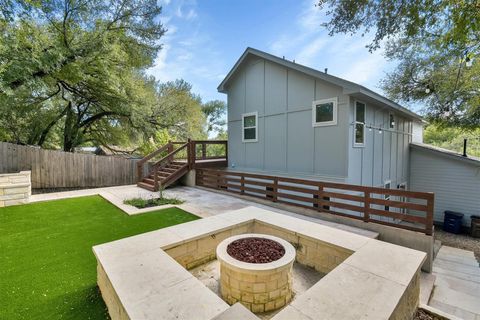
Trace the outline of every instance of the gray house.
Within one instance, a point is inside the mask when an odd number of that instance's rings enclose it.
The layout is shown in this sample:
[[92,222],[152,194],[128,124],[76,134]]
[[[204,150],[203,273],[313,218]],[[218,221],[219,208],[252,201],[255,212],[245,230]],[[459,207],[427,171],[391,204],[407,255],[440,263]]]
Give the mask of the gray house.
[[[423,122],[421,116],[378,94],[360,85],[252,48],[247,48],[219,86],[217,91],[228,94],[228,165],[230,170],[361,185],[418,191],[436,192],[434,221],[442,222],[444,210],[462,211],[465,215],[464,225],[470,225],[469,215],[480,214],[480,160],[473,158],[467,159],[449,151],[431,147],[423,144]],[[401,212],[398,208],[389,208],[394,211]]]
[[413,141],[421,142],[422,120],[420,116],[384,97],[360,85],[248,47],[217,89],[228,95],[229,167],[241,171],[248,171],[370,186],[381,186],[396,188],[408,188],[409,172],[409,144]]

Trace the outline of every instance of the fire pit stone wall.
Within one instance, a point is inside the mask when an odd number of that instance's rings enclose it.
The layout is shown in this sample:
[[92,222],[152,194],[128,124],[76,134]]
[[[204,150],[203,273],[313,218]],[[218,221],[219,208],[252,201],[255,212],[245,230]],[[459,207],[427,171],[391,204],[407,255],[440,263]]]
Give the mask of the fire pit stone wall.
[[[245,234],[228,238],[221,242],[217,248],[217,258],[220,262],[221,295],[224,300],[231,305],[237,302],[241,302],[246,307],[253,312],[257,313],[271,311],[283,307],[291,301],[292,297],[292,268],[295,257],[295,248],[288,242],[282,239],[272,236],[260,234]],[[227,252],[227,245],[236,240],[249,237],[261,237],[273,240],[281,244],[285,249],[285,255],[278,260],[267,263],[249,263],[240,261],[230,256]]]

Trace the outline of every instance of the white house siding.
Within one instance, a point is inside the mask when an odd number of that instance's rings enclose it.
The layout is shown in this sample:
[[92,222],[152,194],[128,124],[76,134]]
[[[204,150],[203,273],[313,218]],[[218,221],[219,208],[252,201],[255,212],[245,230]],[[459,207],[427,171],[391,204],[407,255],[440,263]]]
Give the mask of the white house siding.
[[[369,186],[383,186],[386,181],[391,181],[391,187],[396,189],[399,184],[406,183],[408,188],[409,143],[412,141],[411,129],[412,131],[412,125],[411,121],[388,109],[366,102],[366,126],[372,125],[377,128],[383,128],[382,133],[375,129],[370,130],[366,127],[365,134],[365,145],[362,147],[354,147],[354,107],[355,99],[351,97],[350,106],[350,116],[348,134],[348,183]],[[389,113],[393,113],[395,117],[395,128],[389,129]]]
[[[288,174],[294,176],[311,176],[343,182],[347,174],[347,158],[348,96],[343,94],[341,88],[326,82],[262,59],[250,57],[241,66],[227,88],[228,96],[229,160],[229,166],[239,170],[258,171]],[[334,126],[312,127],[312,102],[316,100],[338,96],[338,124]],[[258,111],[258,142],[242,143],[241,114]]]
[[411,145],[410,160],[411,164],[410,177],[411,189],[418,191],[435,192],[435,209],[434,220],[437,222],[443,222],[444,211],[447,210],[457,211],[465,214],[463,221],[464,226],[470,224],[470,215],[480,215],[480,161],[470,161],[415,145]]

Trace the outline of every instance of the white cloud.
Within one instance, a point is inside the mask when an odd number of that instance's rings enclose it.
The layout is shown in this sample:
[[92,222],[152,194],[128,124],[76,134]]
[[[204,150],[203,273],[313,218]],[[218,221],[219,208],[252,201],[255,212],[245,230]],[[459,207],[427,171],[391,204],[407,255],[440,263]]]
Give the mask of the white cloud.
[[313,59],[317,56],[322,49],[329,43],[328,39],[324,37],[320,37],[316,39],[304,45],[304,46],[301,50],[296,57],[296,59],[300,63],[307,65],[311,64]]
[[327,21],[326,10],[315,7],[316,0],[306,0],[303,4],[303,9],[293,22],[284,31],[279,33],[276,39],[270,42],[269,49],[275,55],[284,56],[290,60],[294,59],[299,63],[318,69],[328,68],[330,73],[370,87],[376,86],[383,73],[383,69],[387,66],[387,62],[382,55],[382,51],[376,51],[371,54],[365,47],[371,40],[371,36],[349,35],[338,34],[332,37],[328,35],[328,31],[320,25]]

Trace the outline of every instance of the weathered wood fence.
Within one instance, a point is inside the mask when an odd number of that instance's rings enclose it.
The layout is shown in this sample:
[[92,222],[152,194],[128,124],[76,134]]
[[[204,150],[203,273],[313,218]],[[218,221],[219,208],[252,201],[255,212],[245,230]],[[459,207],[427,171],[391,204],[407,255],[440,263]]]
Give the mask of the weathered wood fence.
[[75,153],[71,153],[53,150],[49,150],[28,146],[18,145],[4,142],[0,142],[0,173],[13,173],[26,170],[31,170],[31,176],[32,188],[66,188],[99,187],[132,184],[136,184],[136,159],[128,159],[120,157],[110,156],[100,156],[89,154]]

